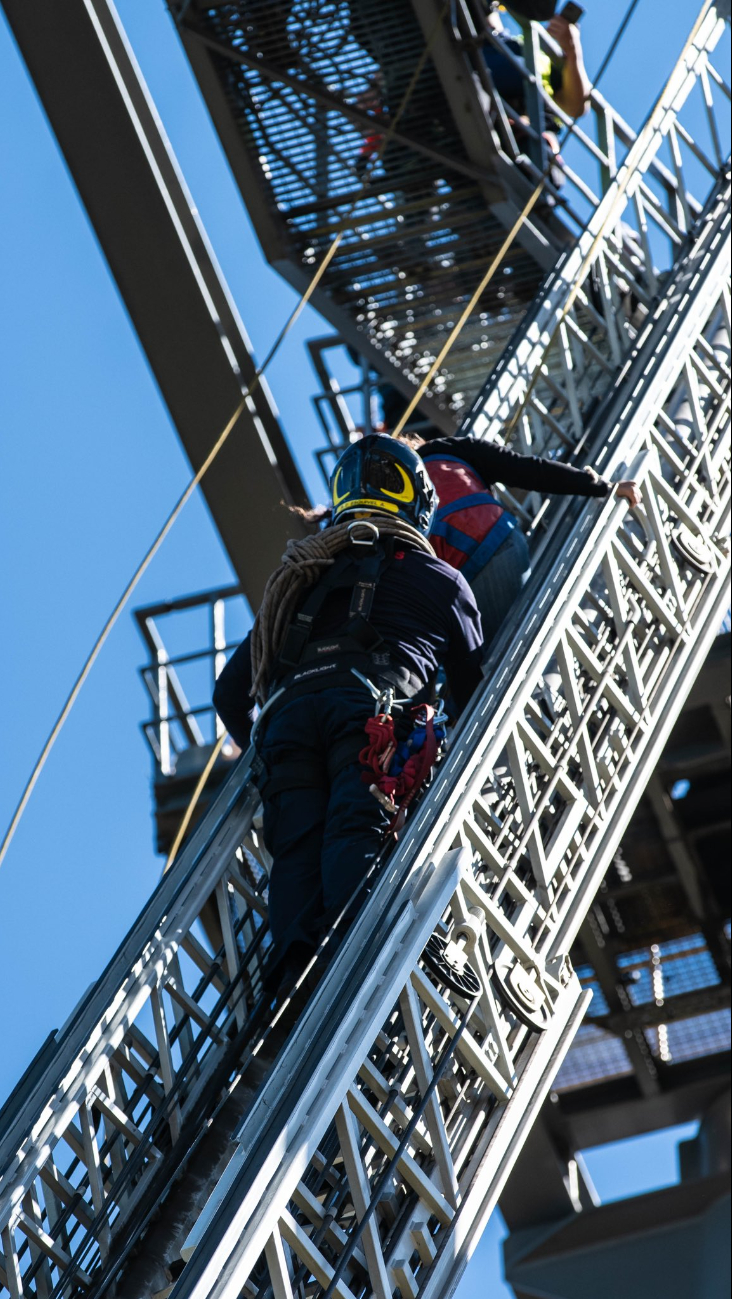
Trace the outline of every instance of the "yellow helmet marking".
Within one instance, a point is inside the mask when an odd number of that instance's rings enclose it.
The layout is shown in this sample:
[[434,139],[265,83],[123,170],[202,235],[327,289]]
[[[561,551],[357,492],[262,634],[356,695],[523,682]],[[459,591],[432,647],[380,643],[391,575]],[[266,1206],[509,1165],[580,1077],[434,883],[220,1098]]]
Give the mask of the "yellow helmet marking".
[[388,491],[384,488],[381,489],[385,495],[401,502],[408,503],[414,500],[415,496],[415,492],[414,487],[403,468],[398,462],[394,462],[396,467],[401,475],[404,486],[402,491],[398,493]]
[[[347,499],[345,496],[338,499],[344,503],[339,506],[335,504],[335,513],[338,514],[346,509],[350,510],[362,507],[384,511],[398,513],[398,506],[380,499]],[[334,503],[336,499],[334,490]]]
[[333,503],[336,509],[340,502],[347,499],[348,494],[347,492],[343,495],[339,497],[338,494],[338,482],[342,472],[340,468],[337,468],[333,484]]

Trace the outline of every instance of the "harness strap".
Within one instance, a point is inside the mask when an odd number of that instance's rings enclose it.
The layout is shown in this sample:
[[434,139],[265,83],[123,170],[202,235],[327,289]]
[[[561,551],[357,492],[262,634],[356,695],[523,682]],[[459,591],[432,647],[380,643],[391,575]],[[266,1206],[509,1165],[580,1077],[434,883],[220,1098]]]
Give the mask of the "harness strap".
[[[329,645],[342,641],[342,649],[357,648],[370,652],[383,642],[383,638],[368,621],[377,585],[384,570],[393,557],[394,539],[389,537],[369,543],[359,543],[359,554],[347,550],[340,553],[334,562],[309,593],[290,625],[272,675],[274,681],[281,667],[298,667],[309,654],[314,623],[326,600],[333,591],[353,586],[348,621],[329,638]],[[319,657],[318,649],[314,647],[310,657]]]

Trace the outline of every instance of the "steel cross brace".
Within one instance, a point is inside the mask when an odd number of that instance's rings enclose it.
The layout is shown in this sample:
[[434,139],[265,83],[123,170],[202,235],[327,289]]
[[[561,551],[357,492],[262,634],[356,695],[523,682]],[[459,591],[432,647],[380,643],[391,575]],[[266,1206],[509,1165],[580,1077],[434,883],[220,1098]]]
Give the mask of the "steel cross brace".
[[[662,475],[655,447],[648,449],[648,422],[659,415],[679,369],[670,362],[671,372],[659,364],[616,452],[631,461],[629,471],[643,484],[645,537],[656,546],[651,583],[635,567],[629,576],[604,562],[605,556],[632,545],[637,521],[626,517],[622,506],[589,507],[567,549],[571,559],[558,562],[535,603],[553,610],[534,640],[520,633],[514,660],[487,685],[483,701],[459,731],[438,782],[365,909],[354,936],[332,968],[300,1028],[276,1066],[240,1136],[240,1150],[188,1244],[199,1246],[174,1293],[184,1299],[238,1295],[265,1244],[268,1258],[290,1253],[294,1266],[308,1266],[325,1294],[334,1282],[332,1265],[294,1230],[289,1202],[305,1203],[303,1188],[324,1162],[318,1152],[341,1105],[354,1111],[354,1093],[364,1088],[363,1040],[373,1039],[369,1060],[379,1048],[416,1076],[402,1053],[400,1012],[392,1011],[379,1031],[385,1005],[394,1001],[399,980],[410,979],[421,1000],[423,1031],[431,1016],[455,1030],[457,1021],[449,993],[432,986],[424,970],[408,969],[418,943],[404,945],[396,926],[394,947],[382,959],[403,955],[402,973],[376,1002],[368,991],[347,1012],[365,1018],[364,1037],[357,1043],[344,1031],[338,1009],[346,979],[381,975],[368,950],[360,963],[365,937],[411,878],[420,897],[419,874],[457,842],[470,846],[473,865],[440,918],[454,929],[480,913],[483,968],[500,968],[505,949],[546,991],[550,1022],[562,1020],[562,976],[566,992],[574,983],[562,956],[567,952],[719,621],[726,602],[729,565],[718,535],[729,505],[728,477],[706,535],[718,580],[706,584],[681,571],[650,521],[663,517],[669,503],[690,525],[692,517]],[[415,1280],[410,1292],[437,1296],[465,1262],[508,1171],[501,1155],[490,1153],[502,1107],[522,1111],[528,1100],[517,1084],[542,1046],[511,1022],[504,1003],[498,1014],[505,1018],[503,1044],[492,1035],[491,1012],[476,1010],[471,1038],[498,1061],[502,1044],[512,1052],[509,1091],[475,1054],[466,1062],[494,1097],[491,1113],[482,1092],[469,1113],[486,1118],[485,1148],[465,1150],[457,1133],[451,1151],[461,1199],[457,1222],[443,1208],[440,1228],[438,1164],[430,1164],[435,1191],[412,1183],[408,1235],[426,1211],[436,1252],[424,1267],[405,1262],[406,1239],[399,1235],[390,1251],[384,1219],[380,1254],[366,1263],[375,1293],[385,1268],[391,1287]],[[529,706],[544,664],[553,661],[561,642],[577,686],[586,671],[583,727],[600,774],[600,804],[591,810],[568,774],[577,763],[578,728],[555,748],[562,729],[560,699],[556,698],[554,724],[541,718],[533,756],[545,749],[565,772],[563,787],[527,760],[527,748],[510,750],[511,734],[527,735],[538,723]],[[556,854],[545,856],[533,896],[520,867],[528,807],[516,810],[514,796],[497,793],[496,773],[508,744],[510,776],[516,781],[519,762],[535,808],[553,811],[553,825],[543,827],[543,843],[558,843]],[[587,641],[588,619],[577,615],[592,588],[616,627],[604,666]],[[618,633],[627,621],[637,637],[636,663],[643,676],[642,710],[620,705],[613,674],[627,677],[627,639]],[[590,715],[603,695],[613,701],[614,720],[590,726]],[[659,599],[682,604],[660,633],[656,617]],[[581,808],[567,835],[556,834],[572,800]],[[338,1087],[330,1092],[329,1051],[337,1060]],[[658,643],[651,653],[647,634],[637,635],[644,620]],[[348,1295],[347,1270],[336,1283],[336,1292]],[[362,1123],[368,1119],[365,1100],[355,1107]],[[334,1171],[339,1159],[331,1153],[327,1167]],[[449,1098],[443,1097],[443,1115],[450,1112]],[[397,1133],[401,1123],[391,1103]]]

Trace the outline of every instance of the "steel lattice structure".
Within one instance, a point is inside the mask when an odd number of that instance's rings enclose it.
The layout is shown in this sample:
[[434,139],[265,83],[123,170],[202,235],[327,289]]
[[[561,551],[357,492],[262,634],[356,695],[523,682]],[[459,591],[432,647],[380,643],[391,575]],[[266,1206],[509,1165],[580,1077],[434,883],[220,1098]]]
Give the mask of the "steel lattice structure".
[[[579,446],[609,476],[623,466],[642,484],[643,506],[629,514],[620,501],[566,505],[553,516],[514,629],[498,640],[486,667],[486,681],[462,720],[434,782],[261,1088],[260,1060],[276,1035],[261,982],[268,947],[267,858],[258,834],[258,797],[243,759],[111,962],[4,1111],[0,1153],[0,1294],[20,1299],[72,1296],[134,1295],[134,1253],[162,1203],[178,1203],[177,1238],[189,1233],[175,1299],[407,1296],[434,1299],[451,1293],[580,1023],[588,999],[566,956],[728,604],[730,324],[728,178],[719,174],[709,199],[685,210],[670,275],[649,292],[641,331],[617,312],[628,278],[617,248],[618,223],[629,208],[647,213],[644,185],[688,95],[707,68],[706,45],[718,40],[720,22],[712,9],[625,166],[612,181],[587,233],[559,269],[472,412],[477,432],[492,437],[532,393],[517,426],[540,447]],[[469,961],[463,984],[425,949],[436,931],[456,968]],[[584,264],[600,267],[594,298],[579,271]],[[599,348],[583,322],[592,317],[606,342]],[[601,409],[590,409],[602,373],[606,376]],[[539,520],[541,503],[527,503],[526,516]]]
[[[323,0],[243,0],[223,5],[194,0],[179,7],[179,30],[266,255],[297,288],[304,288],[337,232],[344,236],[314,301],[338,332],[400,390],[411,396],[530,195],[546,161],[541,136],[529,126],[528,138],[516,143],[503,106],[489,84],[480,50],[481,4],[472,0],[446,6],[438,0],[357,0],[335,5]],[[626,165],[641,179],[602,245],[607,266],[599,267],[589,306],[580,300],[567,328],[604,354],[607,329],[612,329],[611,350],[598,365],[612,367],[632,326],[606,324],[606,295],[643,305],[654,299],[657,275],[666,273],[703,205],[698,195],[713,181],[729,150],[728,89],[712,58],[725,26],[718,8],[710,8],[664,100],[671,113],[641,157],[636,134],[598,90],[592,92],[589,117],[574,123],[535,85],[531,69],[539,55],[560,53],[542,28],[532,28],[526,63],[517,62],[533,117],[546,113],[572,135],[563,149],[563,188],[553,189],[521,226],[496,276],[422,402],[423,413],[448,432],[465,419],[490,372],[538,295],[546,272],[561,263],[611,193],[617,198],[617,177]],[[358,162],[364,139],[395,129],[365,189]],[[689,129],[698,106],[705,124],[701,132]],[[377,74],[383,80],[375,100],[373,86]]]

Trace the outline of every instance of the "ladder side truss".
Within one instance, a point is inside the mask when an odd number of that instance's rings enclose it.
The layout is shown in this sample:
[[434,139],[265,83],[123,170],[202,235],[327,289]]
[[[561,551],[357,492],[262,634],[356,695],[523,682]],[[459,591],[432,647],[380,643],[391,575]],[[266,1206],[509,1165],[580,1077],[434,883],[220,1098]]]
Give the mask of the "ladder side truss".
[[[497,441],[505,440],[507,426],[519,447],[534,454],[554,453],[563,458],[590,454],[603,397],[611,390],[623,366],[642,343],[650,322],[649,311],[662,292],[669,275],[657,271],[659,241],[670,243],[676,262],[689,246],[700,216],[689,208],[691,174],[700,161],[698,150],[679,117],[691,93],[708,77],[709,57],[725,31],[722,6],[710,6],[639,136],[634,140],[578,241],[546,280],[540,294],[463,420],[461,431]],[[652,186],[662,147],[672,141],[678,185],[667,209]],[[714,183],[709,203],[718,202],[718,178],[730,164],[721,154],[712,161],[702,154],[703,164]],[[512,503],[527,527],[535,526],[537,510],[544,511],[546,503],[530,500]]]
[[[275,1295],[296,1295],[298,1281],[317,1279],[314,1294],[358,1295],[367,1293],[439,1297],[451,1291],[492,1209],[585,1007],[566,955],[722,616],[729,593],[725,535],[729,506],[728,394],[709,413],[710,454],[719,469],[704,525],[660,444],[671,436],[666,409],[677,400],[693,355],[706,351],[704,330],[689,345],[690,315],[705,300],[702,290],[678,323],[678,333],[624,424],[616,449],[642,484],[643,508],[630,517],[619,504],[587,508],[540,592],[514,644],[458,735],[440,779],[361,917],[358,929],[284,1052],[239,1134],[238,1150],[186,1248],[198,1247],[174,1292],[176,1299],[224,1299],[259,1293],[267,1278],[256,1266],[263,1249]],[[480,992],[472,1004],[439,980],[420,957],[426,931],[420,913],[421,891],[431,868],[448,892],[457,869],[461,877],[440,920],[453,941],[463,941],[479,978]],[[678,524],[704,538],[705,555],[719,581],[677,562]],[[721,268],[729,252],[723,243],[709,258],[704,319],[717,336]],[[404,897],[413,897],[413,915],[404,915]],[[350,981],[363,995],[342,996]],[[393,939],[384,950],[382,924]]]
[[[726,274],[730,218],[719,217],[703,227],[697,251],[680,270],[679,289],[658,312],[648,343],[630,368],[605,433],[612,468],[625,461],[643,485],[643,508],[629,515],[621,503],[589,504],[557,534],[518,627],[457,734],[437,780],[392,859],[245,1123],[235,1158],[190,1244],[200,1243],[176,1288],[176,1296],[256,1293],[248,1283],[263,1247],[276,1297],[295,1295],[303,1267],[325,1294],[340,1266],[333,1293],[348,1295],[367,1274],[374,1292],[441,1296],[463,1266],[582,1013],[582,994],[565,956],[726,606],[729,563],[725,543],[729,506],[729,303]],[[256,828],[257,797],[243,762],[70,1026],[0,1147],[0,1294],[61,1296],[77,1286],[100,1297],[198,1140],[221,1096],[241,1074],[267,1023],[262,1019],[261,974],[267,948],[266,859]],[[439,921],[448,940],[461,939],[479,976],[481,993],[473,1005],[449,989],[419,957],[426,937]],[[203,935],[220,933],[218,951]]]

